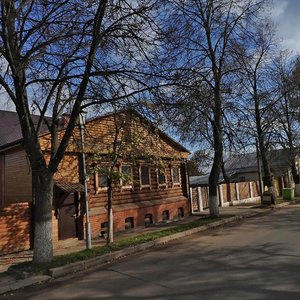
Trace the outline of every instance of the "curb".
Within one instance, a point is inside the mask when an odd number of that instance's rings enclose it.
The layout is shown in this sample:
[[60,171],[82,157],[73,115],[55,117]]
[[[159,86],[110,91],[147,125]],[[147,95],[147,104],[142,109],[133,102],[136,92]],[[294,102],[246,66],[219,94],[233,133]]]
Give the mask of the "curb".
[[[147,250],[156,246],[162,245],[175,240],[200,232],[219,227],[226,224],[237,222],[244,219],[263,214],[258,212],[249,212],[242,215],[230,217],[226,219],[218,221],[167,236],[159,238],[153,241],[146,242],[141,244],[99,256],[83,261],[75,262],[64,266],[48,269],[48,275],[40,275],[24,278],[21,280],[17,281],[6,286],[0,287],[0,295],[23,288],[36,284],[44,283],[56,278],[61,277],[97,267],[100,267],[110,262],[136,253],[142,251]],[[286,206],[290,204],[294,204],[298,201],[289,201],[276,205],[272,208],[266,209],[264,213],[272,212],[274,208],[278,208]]]
[[52,279],[50,276],[44,275],[39,275],[35,276],[29,277],[28,278],[20,280],[10,284],[10,285],[2,287],[0,287],[0,295],[23,288],[36,284],[43,283],[48,281]]
[[291,204],[295,204],[299,201],[295,200],[290,201],[286,202],[285,202],[275,205],[275,208],[278,208],[290,205]]
[[116,251],[83,261],[71,263],[67,265],[50,269],[48,273],[51,278],[58,278],[70,274],[96,267],[100,267],[114,260],[134,254],[138,252],[146,250],[151,248],[157,246],[179,239],[196,233],[219,227],[226,224],[235,222],[243,219],[252,217],[258,214],[254,212],[250,212],[240,216],[236,216],[232,217],[205,225],[194,228],[167,236],[159,238],[153,241],[148,242],[120,250]]

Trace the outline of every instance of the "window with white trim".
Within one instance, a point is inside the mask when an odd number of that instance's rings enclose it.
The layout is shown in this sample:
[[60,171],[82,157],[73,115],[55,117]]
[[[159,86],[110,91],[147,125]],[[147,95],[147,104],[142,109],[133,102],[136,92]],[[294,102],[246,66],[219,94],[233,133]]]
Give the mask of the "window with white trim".
[[157,181],[159,186],[166,186],[167,181],[166,180],[166,173],[165,169],[157,169]]
[[172,167],[172,181],[173,185],[180,185],[180,171],[179,167]]
[[103,170],[99,170],[97,174],[97,180],[96,185],[97,189],[107,189],[107,175],[105,171],[105,170],[101,169]]
[[150,166],[146,165],[141,165],[139,169],[140,177],[140,183],[141,187],[150,187]]
[[130,165],[121,165],[120,172],[121,170],[122,175],[121,180],[121,184],[122,188],[132,188],[132,176],[133,178],[132,166]]

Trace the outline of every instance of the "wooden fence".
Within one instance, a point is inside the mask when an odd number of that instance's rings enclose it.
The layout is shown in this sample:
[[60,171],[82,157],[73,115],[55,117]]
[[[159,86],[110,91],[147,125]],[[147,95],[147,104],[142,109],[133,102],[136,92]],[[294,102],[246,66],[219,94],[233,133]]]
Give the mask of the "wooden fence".
[[[259,190],[259,181],[253,181],[251,182],[244,182],[224,184],[219,185],[218,189],[219,205],[223,207],[241,204],[241,203],[256,202],[260,201]],[[208,202],[208,186],[203,187],[190,187],[191,202],[192,212],[202,211],[204,209],[209,207]]]

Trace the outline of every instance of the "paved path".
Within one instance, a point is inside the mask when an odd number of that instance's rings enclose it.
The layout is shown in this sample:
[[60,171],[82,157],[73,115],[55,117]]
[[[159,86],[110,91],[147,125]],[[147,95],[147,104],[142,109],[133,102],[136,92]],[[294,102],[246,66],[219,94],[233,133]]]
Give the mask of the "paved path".
[[159,248],[136,255],[99,269],[75,275],[46,284],[25,289],[1,299],[131,299],[241,299],[300,299],[300,205],[294,205],[288,208],[283,208],[265,216],[249,219],[240,223],[188,237]]

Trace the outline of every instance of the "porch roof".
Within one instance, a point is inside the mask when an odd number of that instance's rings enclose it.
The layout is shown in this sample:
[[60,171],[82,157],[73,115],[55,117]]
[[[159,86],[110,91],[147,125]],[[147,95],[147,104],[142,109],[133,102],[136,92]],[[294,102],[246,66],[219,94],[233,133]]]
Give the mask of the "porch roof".
[[60,183],[56,182],[55,185],[56,186],[61,190],[66,193],[83,192],[84,192],[84,188],[83,184],[79,183],[69,183],[71,182],[64,183]]

